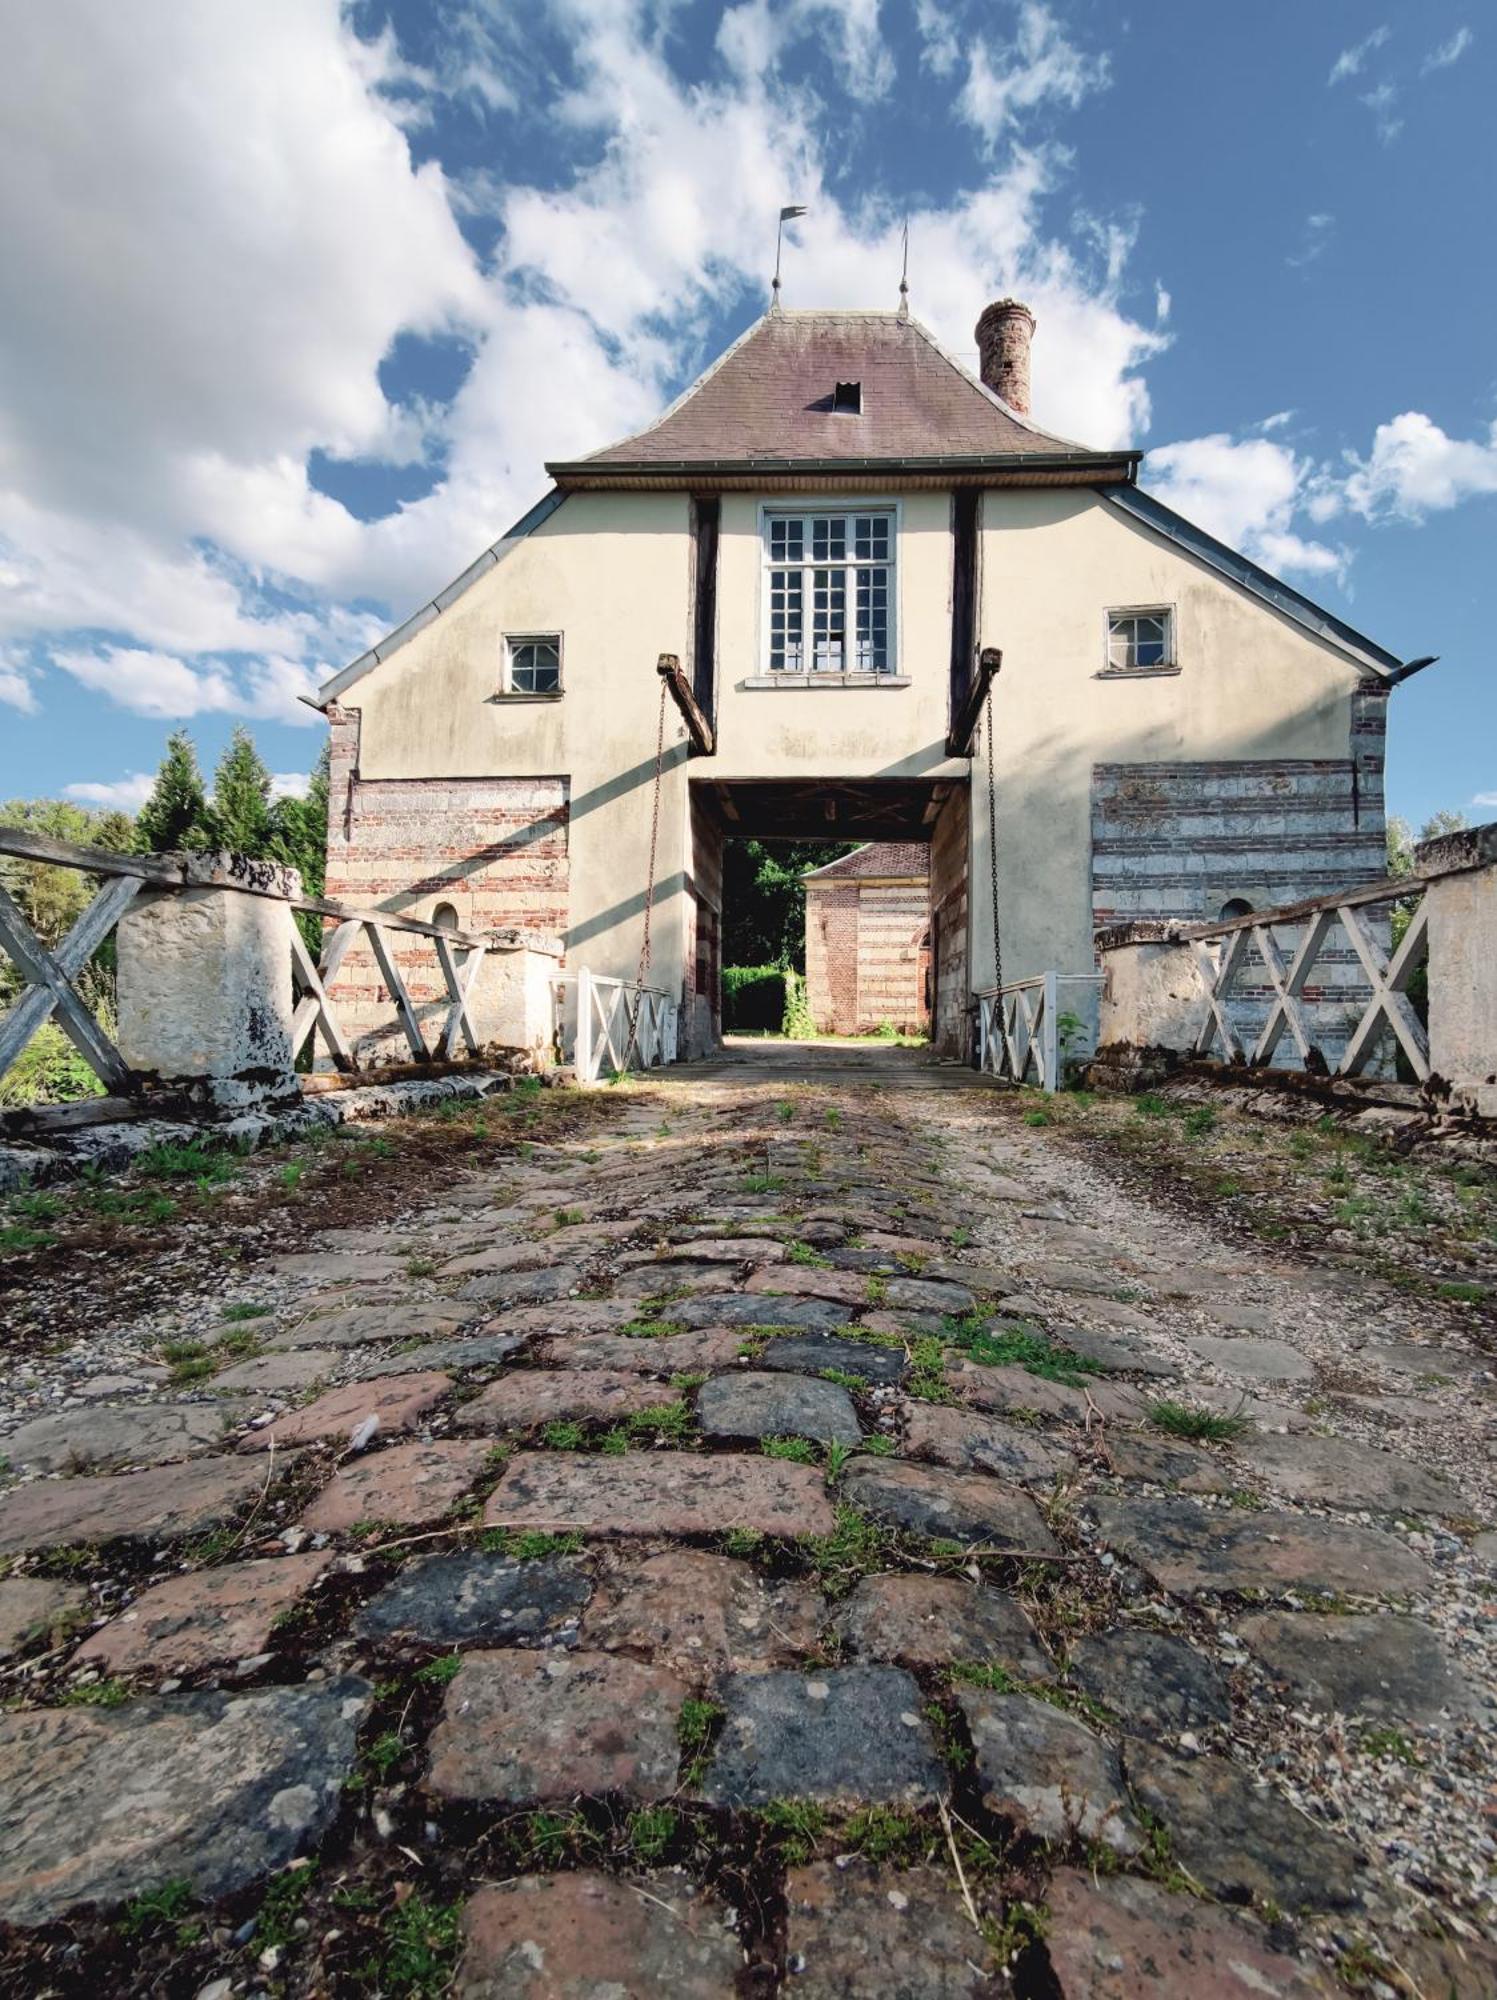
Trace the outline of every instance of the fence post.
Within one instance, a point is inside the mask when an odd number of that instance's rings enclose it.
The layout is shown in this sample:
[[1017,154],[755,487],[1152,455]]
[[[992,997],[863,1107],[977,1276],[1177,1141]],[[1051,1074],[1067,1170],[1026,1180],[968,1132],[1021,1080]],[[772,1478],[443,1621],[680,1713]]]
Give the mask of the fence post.
[[1053,1093],[1057,1090],[1059,1077],[1058,980],[1056,970],[1046,970],[1043,977],[1042,1055],[1044,1075],[1043,1086],[1046,1092]]
[[594,1071],[593,1043],[594,1039],[594,1009],[592,975],[586,967],[580,967],[577,976],[577,1023],[574,1054],[574,1065],[578,1083],[589,1083],[593,1081]]
[[1415,868],[1427,881],[1424,910],[1428,925],[1429,1058],[1434,1078],[1447,1087],[1457,1109],[1497,1118],[1497,856],[1497,823],[1489,823],[1424,842],[1416,849]]

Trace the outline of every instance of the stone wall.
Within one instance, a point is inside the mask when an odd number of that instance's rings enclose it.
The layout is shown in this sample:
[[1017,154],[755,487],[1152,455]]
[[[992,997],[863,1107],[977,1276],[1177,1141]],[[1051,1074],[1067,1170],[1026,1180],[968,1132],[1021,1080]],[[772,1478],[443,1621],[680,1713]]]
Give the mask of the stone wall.
[[933,995],[932,1043],[940,1053],[959,1058],[969,1057],[972,1036],[969,1009],[971,987],[991,982],[980,966],[969,979],[969,876],[970,792],[966,786],[953,789],[934,824],[930,858],[930,941]]

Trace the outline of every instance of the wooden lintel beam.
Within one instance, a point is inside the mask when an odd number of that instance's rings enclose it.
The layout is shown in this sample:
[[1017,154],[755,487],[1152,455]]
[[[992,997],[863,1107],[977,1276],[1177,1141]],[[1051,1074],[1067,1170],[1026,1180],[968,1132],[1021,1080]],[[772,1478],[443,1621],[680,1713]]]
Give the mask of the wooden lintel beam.
[[998,648],[984,648],[979,652],[977,670],[959,712],[953,719],[946,745],[947,754],[953,756],[972,756],[975,733],[991,683],[996,679],[1001,668],[1002,654]]
[[664,653],[658,657],[657,671],[667,687],[683,719],[693,746],[701,754],[709,756],[715,754],[715,730],[700,708],[682,670],[678,656]]

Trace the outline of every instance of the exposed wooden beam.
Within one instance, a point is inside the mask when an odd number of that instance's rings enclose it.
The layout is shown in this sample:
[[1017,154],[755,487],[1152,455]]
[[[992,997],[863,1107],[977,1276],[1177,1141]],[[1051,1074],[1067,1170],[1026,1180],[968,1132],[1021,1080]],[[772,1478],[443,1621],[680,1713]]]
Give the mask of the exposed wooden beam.
[[715,754],[715,732],[712,724],[703,713],[681,667],[678,656],[664,653],[659,656],[657,670],[672,696],[686,726],[692,745],[700,754],[708,756]]
[[946,745],[948,755],[965,757],[973,754],[973,743],[978,722],[991,685],[1000,672],[1002,656],[998,648],[984,648],[979,653],[977,671],[958,714],[954,717]]

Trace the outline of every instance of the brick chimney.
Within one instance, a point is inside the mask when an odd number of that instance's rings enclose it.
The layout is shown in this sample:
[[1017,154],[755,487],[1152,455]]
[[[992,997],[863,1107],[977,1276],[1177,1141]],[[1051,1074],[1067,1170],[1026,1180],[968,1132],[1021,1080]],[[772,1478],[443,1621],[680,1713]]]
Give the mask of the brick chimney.
[[1030,407],[1030,349],[1036,321],[1028,307],[1013,299],[1002,299],[986,306],[974,329],[980,357],[981,381],[1020,415],[1027,415]]

